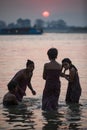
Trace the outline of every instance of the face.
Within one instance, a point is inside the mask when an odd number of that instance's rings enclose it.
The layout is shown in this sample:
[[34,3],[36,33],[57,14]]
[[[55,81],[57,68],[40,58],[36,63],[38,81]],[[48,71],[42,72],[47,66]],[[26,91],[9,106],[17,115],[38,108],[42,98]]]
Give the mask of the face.
[[69,63],[65,62],[62,64],[63,66],[66,70],[69,69],[70,66]]
[[12,92],[16,93],[18,90],[18,85],[14,88],[13,88]]
[[28,65],[27,69],[30,71],[33,71],[34,69],[34,64],[29,64],[31,65]]

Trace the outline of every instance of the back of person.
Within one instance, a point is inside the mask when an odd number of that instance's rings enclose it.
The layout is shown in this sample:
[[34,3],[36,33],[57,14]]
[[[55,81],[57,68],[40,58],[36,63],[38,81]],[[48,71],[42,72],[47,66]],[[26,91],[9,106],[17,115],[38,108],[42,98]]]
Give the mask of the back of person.
[[58,79],[60,75],[61,69],[61,65],[57,62],[54,60],[50,62],[45,64],[45,67],[48,74],[49,72],[49,77],[52,77],[54,79]]
[[50,61],[49,63],[45,63],[43,71],[43,79],[44,79],[46,80],[45,85],[43,92],[42,103],[42,109],[47,111],[50,110],[48,111],[53,110],[57,110],[59,97],[60,93],[60,88],[61,86],[59,77],[60,77],[62,67],[55,59],[57,58],[58,52],[56,48],[53,48],[49,49],[47,53],[48,55],[48,57]]

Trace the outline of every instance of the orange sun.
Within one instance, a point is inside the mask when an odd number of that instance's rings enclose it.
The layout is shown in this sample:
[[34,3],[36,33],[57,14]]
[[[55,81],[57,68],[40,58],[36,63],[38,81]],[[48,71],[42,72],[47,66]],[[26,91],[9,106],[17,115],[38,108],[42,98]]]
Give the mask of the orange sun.
[[42,16],[47,17],[49,17],[50,13],[48,11],[44,11],[42,14]]

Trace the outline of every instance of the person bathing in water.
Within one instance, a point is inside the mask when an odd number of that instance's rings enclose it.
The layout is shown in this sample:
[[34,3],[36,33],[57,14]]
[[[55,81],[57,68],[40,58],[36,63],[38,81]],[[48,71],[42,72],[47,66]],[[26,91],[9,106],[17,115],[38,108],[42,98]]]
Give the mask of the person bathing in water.
[[34,66],[34,62],[30,60],[27,60],[26,64],[26,68],[21,70],[17,72],[10,82],[14,82],[13,81],[17,82],[19,86],[18,89],[18,90],[15,95],[18,101],[22,101],[23,97],[23,96],[27,95],[25,93],[27,87],[28,85],[28,87],[31,91],[33,95],[36,95],[36,93],[32,86],[31,81],[31,79],[33,75]]
[[[68,86],[66,96],[66,100],[65,98],[66,103],[71,103],[69,104],[74,103],[79,103],[79,101],[81,94],[81,87],[79,79],[78,71],[76,67],[72,64],[72,61],[68,58],[64,58],[62,61],[62,66],[64,69],[64,77],[67,81],[68,79]],[[65,74],[65,73],[68,69],[69,71],[69,75]]]
[[59,97],[60,95],[60,90],[61,86],[60,79],[62,67],[62,65],[56,61],[56,59],[58,55],[58,50],[55,48],[50,48],[47,53],[48,57],[50,61],[50,62],[44,64],[43,75],[43,79],[46,81],[44,91],[43,89],[42,104],[42,110],[50,111],[55,110],[57,110]]

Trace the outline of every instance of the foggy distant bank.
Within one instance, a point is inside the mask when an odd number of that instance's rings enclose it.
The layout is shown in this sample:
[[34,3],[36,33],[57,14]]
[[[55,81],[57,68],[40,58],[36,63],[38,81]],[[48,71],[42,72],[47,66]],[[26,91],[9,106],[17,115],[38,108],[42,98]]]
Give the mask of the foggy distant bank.
[[63,20],[62,19],[50,21],[45,21],[41,19],[36,19],[33,26],[32,27],[32,23],[30,19],[24,19],[21,18],[17,19],[16,23],[10,23],[8,24],[4,21],[0,20],[0,30],[5,28],[9,28],[7,29],[12,28],[32,28],[30,27],[42,28],[44,32],[50,32],[48,33],[55,32],[56,33],[61,32],[61,33],[63,32],[70,33],[68,32],[73,33],[75,32],[76,33],[82,32],[80,33],[87,33],[87,26],[82,26],[84,27],[78,26],[73,26],[75,25],[71,26],[67,25],[67,23]]

